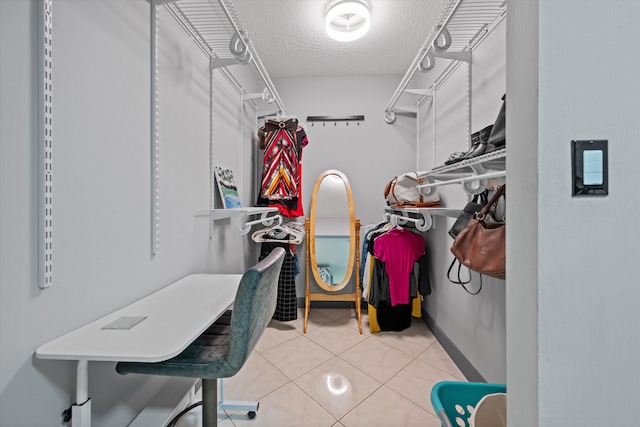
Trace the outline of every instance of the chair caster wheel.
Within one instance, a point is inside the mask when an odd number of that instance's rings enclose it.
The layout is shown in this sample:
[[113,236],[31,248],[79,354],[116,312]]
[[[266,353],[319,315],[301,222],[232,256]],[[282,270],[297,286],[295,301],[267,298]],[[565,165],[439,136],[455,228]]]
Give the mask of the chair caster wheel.
[[256,412],[254,411],[249,411],[247,414],[248,418],[250,419],[254,419],[256,416]]

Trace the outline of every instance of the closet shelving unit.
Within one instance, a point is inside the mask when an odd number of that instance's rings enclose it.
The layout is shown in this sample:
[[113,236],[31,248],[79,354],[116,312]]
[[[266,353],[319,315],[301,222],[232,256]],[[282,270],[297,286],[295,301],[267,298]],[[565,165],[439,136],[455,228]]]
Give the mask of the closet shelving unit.
[[[417,109],[428,99],[434,99],[440,82],[446,78],[459,63],[466,63],[468,67],[466,92],[467,98],[467,125],[470,135],[471,113],[471,80],[472,52],[475,45],[506,15],[506,0],[451,0],[428,35],[391,98],[385,109],[385,121],[390,124],[394,123],[397,114],[417,116]],[[410,94],[413,101],[411,106],[397,106],[398,101],[408,99]],[[411,82],[420,86],[416,88],[407,88]],[[420,70],[419,76],[415,75]]]
[[435,227],[432,215],[457,218],[461,211],[460,209],[440,208],[402,208],[386,207],[383,219],[394,225],[401,226],[409,226],[423,232],[427,231]]
[[454,184],[462,184],[464,190],[471,195],[478,194],[484,191],[487,187],[489,180],[493,179],[506,177],[506,148],[450,165],[438,167],[426,172],[418,172],[418,176],[427,180],[430,183],[418,185],[421,193],[425,196],[431,195],[438,186]]
[[[241,95],[242,102],[250,102],[257,108],[256,100],[269,104],[275,103],[278,109],[277,114],[286,115],[286,109],[247,32],[238,16],[231,0],[181,0],[177,1],[155,0],[166,4],[166,8],[199,47],[210,59],[210,73],[211,136],[210,147],[211,157],[210,161],[211,173],[211,202],[210,209],[197,212],[209,214],[210,220],[210,232],[212,236],[215,221],[230,218],[234,230],[241,235],[247,234],[253,224],[271,225],[276,219],[279,224],[283,221],[276,208],[265,208],[255,207],[228,209],[218,209],[214,207],[215,179],[213,169],[215,164],[214,151],[215,117],[213,113],[214,101],[214,89],[213,70],[219,70]],[[251,88],[252,92],[246,90],[245,85],[260,81],[265,85],[262,91]],[[248,220],[254,216],[259,216],[258,219]]]
[[[441,166],[428,171],[418,172],[418,177],[425,179],[428,183],[417,186],[424,196],[430,196],[438,186],[457,184],[461,184],[466,192],[471,195],[483,192],[488,186],[490,179],[506,178],[506,149],[500,150],[457,163],[451,165]],[[395,225],[410,225],[420,231],[427,231],[435,226],[432,219],[433,215],[458,218],[461,209],[439,208],[401,208],[385,207],[384,219]]]
[[[172,1],[162,0],[169,11],[196,43],[211,60],[211,69],[225,68],[224,74],[243,94],[243,100],[254,100],[259,98],[268,103],[274,102],[278,107],[280,114],[287,114],[284,105],[247,32],[238,16],[231,0],[186,0]],[[256,75],[264,83],[265,88],[262,92],[248,93],[243,87],[241,81],[243,76],[251,78]],[[237,43],[233,45],[234,52],[230,49],[234,36]]]
[[[280,225],[283,221],[282,215],[278,214],[278,209],[271,207],[246,207],[244,208],[216,209],[201,210],[197,214],[206,215],[210,215],[213,221],[226,219],[230,219],[233,228],[236,233],[242,235],[248,234],[254,224],[261,224],[265,226],[269,226],[274,225],[274,221]],[[260,217],[253,220],[248,219],[255,216]]]
[[[472,75],[473,49],[506,15],[506,0],[450,0],[445,9],[428,35],[395,91],[386,107],[384,118],[388,124],[394,124],[397,115],[406,115],[416,117],[419,107],[429,100],[433,103],[432,114],[435,122],[437,89],[458,66],[466,64],[467,77],[465,90],[466,102],[466,120],[467,134],[471,136]],[[419,186],[421,193],[426,196],[433,194],[437,186],[460,183],[468,194],[475,194],[483,191],[486,187],[489,179],[506,176],[505,169],[506,149],[451,165],[437,167],[430,171],[418,172],[419,177],[423,178],[429,183]],[[386,207],[384,216],[386,220],[398,225],[409,225],[421,231],[426,231],[434,227],[432,215],[456,217],[461,213],[461,209],[437,208],[398,208]],[[398,102],[411,102],[410,106],[398,106]]]

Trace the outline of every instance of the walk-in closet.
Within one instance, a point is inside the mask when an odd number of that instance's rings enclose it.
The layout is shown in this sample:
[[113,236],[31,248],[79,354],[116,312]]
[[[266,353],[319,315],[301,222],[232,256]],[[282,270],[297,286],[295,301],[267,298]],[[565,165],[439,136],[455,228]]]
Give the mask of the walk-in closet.
[[636,343],[640,289],[635,282],[638,226],[619,217],[635,212],[640,87],[637,83],[640,2],[625,0],[0,0],[0,427],[71,427],[309,426],[544,427],[633,425],[640,347]]

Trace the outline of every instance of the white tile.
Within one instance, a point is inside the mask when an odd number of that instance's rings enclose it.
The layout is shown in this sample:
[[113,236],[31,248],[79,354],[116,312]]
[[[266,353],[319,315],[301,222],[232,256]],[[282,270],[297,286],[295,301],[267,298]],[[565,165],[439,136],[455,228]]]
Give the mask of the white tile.
[[323,327],[308,331],[305,336],[319,345],[337,355],[352,347],[367,338],[356,330],[340,320],[326,323]]
[[334,426],[337,420],[292,382],[290,382],[261,399],[257,416],[252,420],[248,419],[244,413],[231,414],[230,417],[236,427],[329,427]]
[[[322,329],[326,324],[334,321],[345,315],[347,310],[333,309],[315,308],[311,308],[309,312],[308,318],[307,329],[307,333],[313,330]],[[304,319],[304,311],[301,318]]]
[[[351,310],[344,310],[348,312],[348,314],[344,316],[334,320],[331,324],[341,325],[355,330],[359,332],[358,322],[356,314],[355,309]],[[364,335],[366,326],[365,324],[366,320],[366,315],[361,316],[362,326],[362,331]]]
[[298,331],[296,321],[287,322],[283,322],[272,320],[267,327],[255,348],[259,352],[267,350],[292,339],[299,337],[302,332],[302,327]]
[[394,391],[385,386],[383,386],[339,421],[346,427],[375,427],[379,426],[418,427],[440,427],[440,423],[436,417],[419,406],[404,398]]
[[404,353],[399,351],[376,339],[369,337],[351,348],[340,354],[340,357],[382,383],[384,383],[411,362],[414,358]]
[[450,374],[462,381],[466,381],[465,377],[440,344],[437,341],[416,358]]
[[338,420],[351,410],[382,385],[380,383],[340,358],[336,357],[297,378],[294,382],[333,416]]
[[[333,320],[339,319],[344,317],[351,316],[354,310],[343,308],[312,308],[311,311],[313,311],[317,314],[320,314],[324,316]],[[354,304],[355,307],[355,301]]]
[[437,382],[450,380],[459,381],[454,376],[416,359],[391,378],[385,385],[428,411],[434,413],[430,400],[431,389]]
[[437,340],[421,319],[417,318],[412,318],[412,322],[411,326],[403,331],[398,332],[388,331],[383,331],[372,336],[380,340],[386,344],[411,356],[416,357],[423,352]]
[[[253,353],[243,368],[235,377],[225,380],[225,398],[236,400],[260,400],[260,408],[255,419],[249,420],[245,412],[229,412],[230,419],[220,414],[220,427],[264,427],[282,426],[355,427],[360,426],[441,427],[430,403],[430,390],[437,381],[465,379],[421,319],[413,318],[411,327],[404,331],[371,334],[368,327],[368,317],[363,310],[363,335],[358,334],[355,309],[335,309],[311,308],[307,334],[303,333],[304,310],[299,308],[298,319],[288,322],[271,322]],[[347,395],[341,400],[328,392],[327,379],[335,387],[347,386]],[[192,424],[178,424],[178,427],[192,427]]]
[[301,336],[276,347],[263,352],[262,356],[266,359],[291,380],[323,363],[334,356],[332,353],[310,340],[304,336]]
[[254,351],[243,367],[235,376],[224,379],[224,394],[225,400],[258,400],[269,393],[289,382],[289,379],[258,353]]

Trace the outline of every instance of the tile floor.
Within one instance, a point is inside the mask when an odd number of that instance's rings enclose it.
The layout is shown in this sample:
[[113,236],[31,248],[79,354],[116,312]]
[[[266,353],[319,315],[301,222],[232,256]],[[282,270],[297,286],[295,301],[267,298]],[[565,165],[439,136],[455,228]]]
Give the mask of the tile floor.
[[[256,418],[250,420],[245,412],[219,411],[219,427],[386,427],[440,427],[440,423],[434,414],[429,398],[431,387],[437,382],[446,380],[465,381],[464,377],[420,318],[414,318],[411,327],[401,332],[384,332],[371,334],[368,329],[367,315],[363,313],[363,335],[359,334],[354,310],[344,309],[324,309],[316,308],[311,310],[306,334],[303,333],[303,310],[299,310],[298,320],[290,322],[272,321],[243,368],[236,376],[224,380],[224,398],[232,400],[260,400],[260,406]],[[196,410],[178,421],[177,427],[199,426],[199,415]]]

